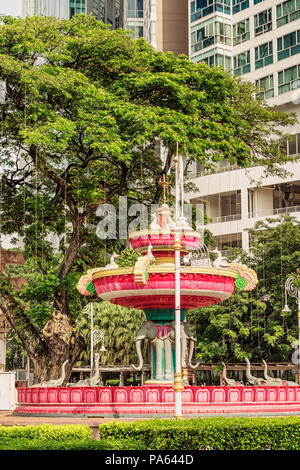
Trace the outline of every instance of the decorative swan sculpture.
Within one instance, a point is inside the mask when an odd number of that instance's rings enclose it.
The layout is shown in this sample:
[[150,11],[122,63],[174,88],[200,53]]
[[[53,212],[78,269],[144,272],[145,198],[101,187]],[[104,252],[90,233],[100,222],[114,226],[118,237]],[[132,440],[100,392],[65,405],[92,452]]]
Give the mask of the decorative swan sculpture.
[[95,361],[95,371],[94,375],[90,378],[83,379],[73,384],[70,384],[70,386],[81,387],[97,386],[100,380],[99,365],[99,357],[97,357]]
[[282,379],[278,378],[274,378],[268,375],[267,370],[267,365],[266,361],[262,360],[262,362],[264,366],[264,377],[266,381],[266,385],[271,385],[276,386],[284,385]]
[[228,378],[226,373],[227,371],[226,366],[224,362],[222,362],[223,370],[222,368],[221,379],[221,385],[234,386],[243,386],[244,384],[233,379]]
[[68,359],[66,360],[65,360],[62,366],[61,376],[57,379],[53,379],[48,381],[45,381],[41,383],[32,385],[32,387],[58,387],[63,385],[65,378],[66,374],[65,372],[66,364],[68,363]]
[[246,375],[248,382],[252,385],[257,386],[261,386],[266,384],[266,380],[261,378],[255,377],[251,374],[251,367],[249,359],[246,356],[245,360],[247,365],[246,368]]
[[214,267],[220,268],[224,267],[228,267],[228,263],[222,255],[220,251],[216,248],[215,249],[211,251],[211,253],[216,254],[217,254],[217,258],[212,263]]
[[110,263],[109,264],[105,266],[105,269],[113,268],[117,268],[119,267],[117,263],[115,262],[115,258],[119,257],[121,255],[118,255],[118,254],[114,252],[111,257],[110,259]]

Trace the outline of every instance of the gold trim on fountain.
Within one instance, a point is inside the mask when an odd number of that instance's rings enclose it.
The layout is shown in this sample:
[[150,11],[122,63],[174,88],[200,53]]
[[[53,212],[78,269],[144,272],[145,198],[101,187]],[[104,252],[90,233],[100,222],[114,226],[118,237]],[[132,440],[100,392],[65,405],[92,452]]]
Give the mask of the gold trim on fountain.
[[[181,266],[181,274],[190,274],[194,273],[199,274],[212,274],[222,276],[226,276],[234,278],[238,277],[237,276],[237,271],[231,269],[223,268],[215,268],[196,266]],[[108,269],[104,268],[93,268],[92,280],[99,278],[106,277],[114,275],[126,275],[134,273],[134,266],[130,267],[124,267]],[[175,265],[167,264],[164,267],[163,263],[158,265],[153,265],[148,267],[148,273],[175,273]]]
[[[152,235],[167,235],[172,234],[170,235],[175,235],[175,232],[171,229],[151,229],[149,230],[144,230],[130,233],[129,235],[129,239],[143,236]],[[202,237],[200,233],[195,231],[184,232],[184,236],[191,236],[202,239]]]

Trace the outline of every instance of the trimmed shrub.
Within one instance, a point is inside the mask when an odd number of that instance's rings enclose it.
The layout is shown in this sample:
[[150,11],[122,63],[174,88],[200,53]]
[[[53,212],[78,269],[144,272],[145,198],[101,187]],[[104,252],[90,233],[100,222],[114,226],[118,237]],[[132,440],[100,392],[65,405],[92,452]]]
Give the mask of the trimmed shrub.
[[46,439],[53,441],[60,441],[70,439],[92,439],[92,433],[91,428],[87,425],[59,425],[45,424],[40,426],[31,425],[25,426],[13,425],[15,426],[6,426],[0,425],[0,439],[4,438],[9,439]]
[[112,438],[117,440],[124,439],[134,439],[144,445],[151,450],[200,450],[208,448],[214,450],[296,450],[300,449],[300,417],[252,417],[246,418],[242,417],[234,418],[219,417],[217,418],[200,418],[177,420],[161,419],[154,419],[150,421],[138,421],[130,423],[112,421],[99,426],[100,439]]
[[119,441],[111,439],[97,441],[93,439],[68,439],[64,440],[34,439],[22,438],[18,439],[12,438],[0,438],[0,450],[74,450],[145,450],[146,447],[132,440],[123,440]]
[[87,425],[59,425],[46,424],[39,426],[28,425],[26,426],[6,426],[0,425],[0,450],[146,450],[146,445],[134,439],[120,439],[110,438],[98,440],[93,440],[91,428]]

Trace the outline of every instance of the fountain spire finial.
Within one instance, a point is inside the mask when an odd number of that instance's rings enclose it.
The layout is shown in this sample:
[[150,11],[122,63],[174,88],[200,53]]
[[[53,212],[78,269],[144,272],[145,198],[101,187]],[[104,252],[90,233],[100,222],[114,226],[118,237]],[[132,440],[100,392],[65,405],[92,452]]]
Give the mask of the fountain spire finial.
[[159,185],[163,188],[163,203],[166,204],[167,202],[166,190],[170,183],[166,180],[166,176],[167,175],[163,174],[159,181]]

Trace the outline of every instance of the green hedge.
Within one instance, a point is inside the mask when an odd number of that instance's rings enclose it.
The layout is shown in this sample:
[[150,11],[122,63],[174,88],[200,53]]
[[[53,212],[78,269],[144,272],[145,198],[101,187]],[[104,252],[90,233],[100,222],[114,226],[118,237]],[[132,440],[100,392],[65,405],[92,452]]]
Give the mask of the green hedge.
[[72,438],[60,440],[39,439],[19,438],[21,439],[9,438],[0,438],[0,450],[73,450],[142,450],[146,449],[145,445],[135,442],[137,441],[123,439],[118,441],[113,439],[101,440],[98,441],[93,439],[74,439]]
[[6,426],[0,425],[0,439],[16,439],[14,438],[23,439],[47,439],[53,441],[57,441],[71,439],[75,440],[78,439],[92,439],[92,433],[91,428],[87,425],[59,425],[46,424],[42,425],[31,425],[21,426],[17,425],[11,426]]
[[200,450],[204,449],[221,450],[300,450],[300,417],[269,417],[229,418],[220,418],[201,418],[177,420],[161,419],[155,419],[147,421],[138,421],[130,423],[112,421],[99,426],[100,439],[112,438],[117,440],[126,439],[133,439],[142,444],[149,450]]
[[93,440],[91,428],[87,425],[59,425],[45,424],[40,426],[36,425],[31,425],[21,426],[17,425],[13,426],[6,426],[0,425],[0,450],[143,450],[147,448],[142,442],[138,442],[134,439],[107,439]]

